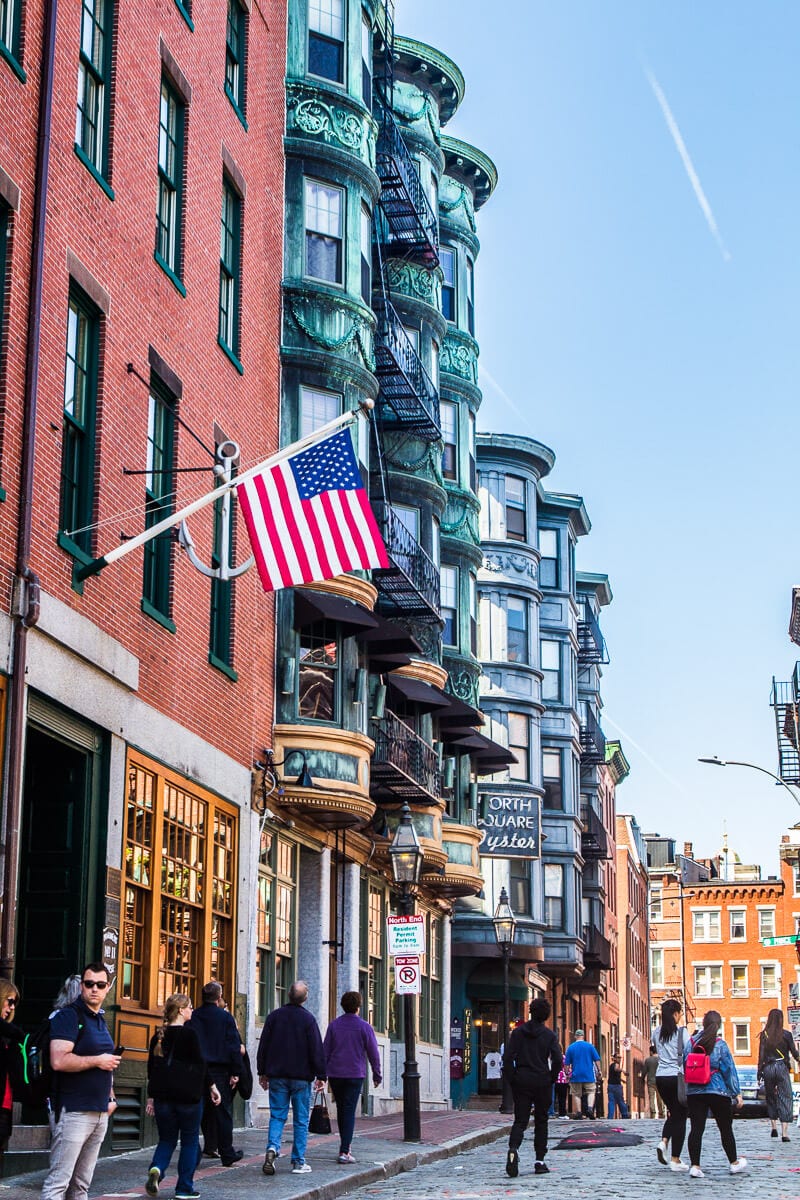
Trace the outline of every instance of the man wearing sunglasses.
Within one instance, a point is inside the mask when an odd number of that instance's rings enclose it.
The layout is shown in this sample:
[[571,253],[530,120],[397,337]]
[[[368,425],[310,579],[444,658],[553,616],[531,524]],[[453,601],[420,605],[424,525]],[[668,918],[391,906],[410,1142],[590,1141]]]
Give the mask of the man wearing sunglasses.
[[51,1063],[53,1070],[53,1094],[50,1099],[54,1109],[55,1124],[50,1153],[50,1170],[42,1189],[42,1200],[64,1200],[68,1193],[71,1200],[86,1200],[110,1114],[116,1105],[113,1093],[113,1071],[120,1065],[121,1057],[115,1051],[114,1042],[106,1026],[102,1007],[110,981],[108,971],[102,963],[89,963],[82,971],[80,996],[75,1002],[56,1012],[51,1020]]

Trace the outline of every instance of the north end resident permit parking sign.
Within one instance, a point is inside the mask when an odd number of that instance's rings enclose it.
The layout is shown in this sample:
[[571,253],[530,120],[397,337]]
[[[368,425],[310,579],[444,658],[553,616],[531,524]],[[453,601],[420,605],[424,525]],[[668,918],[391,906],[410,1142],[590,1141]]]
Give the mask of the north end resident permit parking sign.
[[390,956],[407,954],[414,955],[423,955],[425,951],[425,939],[424,916],[420,915],[390,917],[387,918],[388,952]]

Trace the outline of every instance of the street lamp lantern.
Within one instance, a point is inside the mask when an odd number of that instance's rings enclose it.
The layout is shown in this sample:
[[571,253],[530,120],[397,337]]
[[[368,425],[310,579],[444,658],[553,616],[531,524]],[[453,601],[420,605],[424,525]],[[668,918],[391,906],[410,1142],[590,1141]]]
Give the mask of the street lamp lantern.
[[424,855],[412,819],[412,815],[408,803],[404,802],[401,812],[400,820],[393,839],[388,849],[394,882],[402,888],[408,889],[416,885],[419,881]]
[[[502,886],[498,903],[492,919],[496,941],[503,955],[503,1000],[504,1008],[503,1031],[503,1049],[505,1049],[510,1031],[510,1006],[509,963],[516,931],[516,919],[510,906],[506,888]],[[499,1112],[511,1114],[514,1110],[513,1095],[504,1070],[502,1076],[502,1098]]]
[[495,910],[493,918],[494,933],[498,946],[513,945],[515,939],[516,919],[510,905],[504,886],[501,890],[499,901]]
[[[396,831],[388,850],[390,858],[393,880],[399,891],[401,912],[404,916],[411,916],[414,906],[414,890],[419,881],[424,855],[412,819],[409,803],[404,802]],[[405,1052],[403,1078],[403,1115],[404,1141],[421,1142],[420,1099],[420,1075],[416,1059],[415,996],[407,993],[403,995],[403,1009]]]

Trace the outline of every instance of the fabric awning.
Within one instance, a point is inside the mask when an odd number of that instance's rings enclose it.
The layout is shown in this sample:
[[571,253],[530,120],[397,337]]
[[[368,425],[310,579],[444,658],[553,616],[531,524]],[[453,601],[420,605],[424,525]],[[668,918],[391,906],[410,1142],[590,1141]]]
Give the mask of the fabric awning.
[[362,631],[357,635],[359,643],[363,646],[369,662],[369,668],[372,673],[385,673],[410,664],[413,655],[422,653],[419,642],[395,623],[376,613],[372,613],[376,625]]
[[305,589],[295,589],[294,620],[294,629],[301,629],[319,620],[326,619],[339,624],[345,636],[353,636],[362,631],[376,628],[379,620],[366,609],[341,596],[325,592]]
[[479,710],[453,696],[448,696],[450,703],[447,711],[439,714],[439,726],[441,730],[445,726],[452,729],[456,727],[467,730],[484,724],[485,718]]
[[449,707],[450,701],[440,690],[420,680],[408,676],[389,674],[386,680],[387,684],[411,703],[415,704],[420,712],[435,712]]
[[470,751],[474,768],[476,774],[492,774],[505,768],[518,761],[516,755],[507,748],[477,732],[474,736],[475,740]]

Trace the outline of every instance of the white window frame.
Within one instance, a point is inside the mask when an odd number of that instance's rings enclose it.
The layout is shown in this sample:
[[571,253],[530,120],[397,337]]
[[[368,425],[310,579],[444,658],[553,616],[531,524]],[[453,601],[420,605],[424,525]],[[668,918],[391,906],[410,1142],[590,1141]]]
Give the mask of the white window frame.
[[[747,912],[745,907],[732,907],[728,909],[729,921],[729,938],[731,942],[735,942],[746,941],[747,927]],[[734,934],[734,915],[741,914],[741,918],[742,934]]]
[[[722,941],[721,926],[722,909],[717,907],[692,909],[692,942],[715,943]],[[712,917],[716,917],[717,931],[716,935],[711,935]]]
[[452,614],[452,623],[453,641],[445,641],[443,629],[443,644],[449,648],[459,648],[459,630],[458,626],[459,600],[458,594],[459,588],[459,571],[457,567],[447,564],[442,564],[440,568],[440,579],[441,613],[444,618],[445,611]]
[[664,947],[650,947],[650,978],[651,986],[656,987],[660,987],[664,986]]
[[[758,922],[758,936],[760,942],[764,938],[776,936],[776,910],[775,906],[757,906]],[[766,923],[769,927],[765,930],[764,926],[766,918],[770,918]]]
[[308,385],[300,384],[300,438],[304,437],[312,433],[342,413],[342,394]]
[[[694,995],[698,998],[722,998],[724,991],[722,973],[723,963],[715,963],[705,962],[703,963],[693,963],[694,981]],[[718,989],[714,991],[714,983],[718,983]]]
[[649,919],[652,924],[663,920],[663,886],[660,884],[656,885],[650,884],[649,909]]
[[[760,992],[762,998],[780,996],[781,988],[781,975],[779,962],[773,960],[767,961],[759,960],[760,976]],[[774,984],[770,986],[765,980],[765,972],[770,972],[774,973]]]
[[[750,1018],[731,1019],[731,1042],[730,1049],[734,1055],[750,1056],[751,1051],[750,1046]],[[737,1040],[740,1035],[739,1031],[743,1031],[745,1044],[744,1046],[737,1045]]]
[[[730,962],[730,993],[731,997],[747,997],[749,994],[749,962]],[[744,971],[744,983],[736,985],[734,974],[735,971]]]
[[[310,176],[303,176],[304,189],[303,193],[304,209],[304,240],[303,244],[304,264],[304,277],[319,280],[337,287],[343,287],[345,282],[345,265],[346,193],[343,188],[333,183]],[[330,279],[324,276],[312,275],[308,260],[308,241],[309,237],[338,242],[338,278]],[[334,232],[327,228],[319,228],[311,223],[311,212],[324,213],[318,206],[309,204],[310,194],[315,187],[325,192],[338,195],[338,231]],[[321,227],[325,222],[319,219],[318,223]]]

